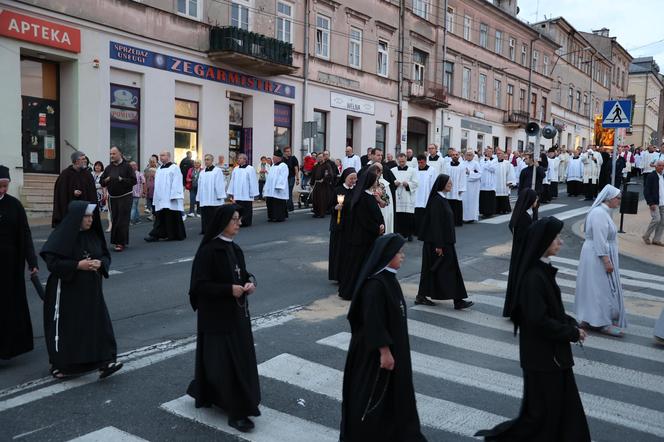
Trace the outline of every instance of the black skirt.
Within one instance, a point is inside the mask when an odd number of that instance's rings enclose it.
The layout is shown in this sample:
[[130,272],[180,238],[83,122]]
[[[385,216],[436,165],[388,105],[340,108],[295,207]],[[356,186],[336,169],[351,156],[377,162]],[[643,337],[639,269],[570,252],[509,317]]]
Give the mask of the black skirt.
[[502,214],[506,214],[511,212],[511,208],[509,200],[509,196],[498,196],[495,198],[496,204],[496,209],[497,213]]
[[484,216],[493,216],[496,212],[496,198],[495,191],[480,190],[479,208],[480,214]]
[[497,441],[524,442],[528,441],[549,442],[586,442],[591,441],[587,422],[572,369],[553,372],[524,371],[524,386],[523,399],[520,413],[517,418],[500,424],[492,429],[479,431],[475,436],[483,436],[486,441]]
[[[438,257],[435,253],[435,246],[427,242],[423,243],[421,275],[418,292],[418,296],[424,296],[440,300],[447,300],[451,299],[456,300],[467,298],[467,293],[460,269],[456,252],[453,244],[448,244],[443,247],[443,257]],[[431,270],[435,263],[436,265],[435,271]],[[436,261],[441,260],[439,264]]]
[[344,231],[330,231],[329,247],[328,270],[328,279],[332,281],[340,281],[341,270],[344,253]]
[[339,289],[339,296],[346,300],[352,300],[353,292],[357,283],[360,271],[374,244],[362,244],[360,245],[352,245],[350,246],[348,255],[341,268],[342,269],[339,279],[340,284]]

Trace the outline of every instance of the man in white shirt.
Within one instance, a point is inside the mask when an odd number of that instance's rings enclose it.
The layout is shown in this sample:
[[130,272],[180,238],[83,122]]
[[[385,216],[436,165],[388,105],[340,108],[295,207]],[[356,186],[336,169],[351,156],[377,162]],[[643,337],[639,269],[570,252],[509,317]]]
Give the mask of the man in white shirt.
[[428,148],[427,165],[434,169],[434,173],[436,177],[441,173],[445,173],[445,162],[442,156],[439,154],[437,144],[429,144]]
[[215,211],[219,206],[223,205],[226,197],[225,184],[225,178],[222,169],[213,165],[214,157],[210,153],[204,156],[205,166],[204,170],[200,172],[198,183],[198,191],[196,196],[201,212],[201,234],[206,234],[207,225],[212,221]]
[[171,162],[171,153],[167,151],[160,152],[160,160],[163,164],[156,172],[154,186],[153,204],[155,208],[155,218],[152,231],[144,239],[148,242],[154,242],[160,239],[175,240],[184,240],[186,236],[182,215],[184,208],[184,191],[182,174],[179,167],[175,164]]
[[353,149],[351,146],[347,146],[345,150],[346,154],[341,160],[342,164],[342,172],[348,168],[351,167],[358,171],[361,169],[361,160],[359,156],[353,153]]
[[412,235],[418,233],[414,231],[414,218],[416,191],[418,186],[417,175],[417,169],[412,167],[408,164],[406,154],[400,153],[397,157],[397,166],[391,169],[395,179],[394,186],[396,187],[395,196],[395,209],[396,213],[395,220],[395,231],[412,242]]
[[406,151],[406,159],[409,167],[411,167],[414,169],[418,169],[418,164],[416,156],[414,156],[413,150],[409,147]]
[[264,189],[264,193],[266,201],[268,222],[283,222],[288,217],[287,204],[289,196],[288,177],[289,172],[288,167],[283,160],[283,154],[280,150],[276,150],[273,155],[273,164],[268,173]]
[[493,150],[489,147],[487,147],[484,152],[484,156],[480,161],[480,171],[481,175],[480,182],[480,191],[479,210],[481,215],[485,218],[489,218],[496,213],[496,185],[495,176],[497,168],[497,160],[493,160]]
[[459,154],[456,150],[452,150],[449,155],[450,161],[448,168],[448,174],[452,183],[452,189],[445,195],[454,213],[455,226],[463,226],[463,209],[462,194],[466,191],[467,181],[466,169],[459,160]]
[[479,199],[480,191],[481,169],[478,161],[474,159],[474,154],[471,150],[467,150],[465,154],[465,158],[462,164],[465,167],[467,180],[466,191],[462,194],[463,212],[463,221],[471,223],[479,220]]
[[234,202],[241,207],[242,211],[241,215],[242,219],[241,227],[247,227],[252,225],[253,203],[255,197],[259,195],[257,175],[255,170],[252,165],[247,164],[247,158],[246,154],[242,153],[237,156],[237,166],[233,170],[227,192]]
[[414,209],[415,227],[415,234],[419,235],[422,222],[425,212],[426,205],[433,185],[438,175],[435,169],[427,164],[427,158],[423,153],[416,156],[418,164],[417,175],[418,186],[416,190]]

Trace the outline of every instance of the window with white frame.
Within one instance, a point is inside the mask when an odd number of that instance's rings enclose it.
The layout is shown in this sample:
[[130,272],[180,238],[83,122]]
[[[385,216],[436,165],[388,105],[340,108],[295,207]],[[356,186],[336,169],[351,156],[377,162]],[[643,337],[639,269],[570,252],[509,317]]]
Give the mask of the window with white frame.
[[548,55],[544,55],[543,58],[543,67],[542,71],[543,75],[548,76],[549,74],[549,57]]
[[389,61],[388,42],[380,40],[378,42],[377,74],[386,77],[388,76],[388,59]]
[[494,106],[498,108],[502,108],[502,85],[500,80],[494,80]]
[[498,54],[502,54],[503,42],[503,35],[502,31],[498,30],[495,31],[494,51]]
[[446,27],[448,32],[453,33],[454,33],[454,8],[448,6],[446,14]]
[[462,98],[466,99],[470,99],[470,90],[471,72],[470,68],[465,67],[463,68],[462,85]]
[[413,51],[413,79],[417,84],[423,85],[425,80],[427,59],[428,59],[428,54],[424,52],[414,48]]
[[317,15],[316,22],[316,55],[323,58],[329,58],[330,29],[330,18],[322,15]]
[[528,49],[526,44],[522,44],[521,51],[521,64],[526,67]]
[[479,45],[484,48],[487,48],[488,44],[488,33],[489,29],[487,24],[482,23],[480,24],[479,37]]
[[200,19],[202,7],[202,0],[177,0],[177,10],[179,14],[187,16],[194,19]]
[[515,61],[515,50],[516,40],[513,38],[509,38],[509,58],[511,61]]
[[249,9],[247,5],[241,4],[234,1],[231,6],[231,26],[233,26],[245,30],[249,31]]
[[280,1],[278,1],[277,4],[277,39],[287,43],[293,43],[292,36],[293,38],[293,8],[292,4]]
[[421,18],[427,19],[428,15],[429,4],[428,0],[413,0],[413,13],[418,16],[423,17]]
[[479,77],[478,99],[480,103],[486,104],[486,94],[487,80],[487,76],[484,74],[480,74]]
[[357,28],[351,27],[349,39],[349,66],[359,69],[361,68],[361,59],[362,37],[362,31]]
[[466,15],[464,18],[463,34],[463,38],[468,41],[471,39],[471,29],[472,21],[471,17]]
[[538,66],[539,54],[538,50],[533,50],[532,53],[532,70],[536,72],[538,72]]

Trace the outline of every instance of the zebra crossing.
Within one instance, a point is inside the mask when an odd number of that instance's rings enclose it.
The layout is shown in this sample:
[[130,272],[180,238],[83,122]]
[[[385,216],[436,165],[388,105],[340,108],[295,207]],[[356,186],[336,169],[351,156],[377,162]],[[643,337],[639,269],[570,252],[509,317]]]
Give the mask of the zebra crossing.
[[[490,427],[517,415],[522,394],[523,382],[519,365],[518,340],[513,334],[513,324],[501,316],[506,275],[500,275],[498,279],[481,281],[489,290],[469,294],[476,305],[472,310],[458,312],[443,303],[434,307],[413,306],[414,284],[402,283],[409,307],[408,320],[417,404],[423,431],[430,441],[469,440],[477,430]],[[345,320],[341,317],[312,329],[309,324],[295,320],[279,326],[298,327],[311,346],[289,345],[260,361],[258,368],[264,390],[278,388],[280,393],[270,396],[261,406],[261,416],[255,419],[256,427],[251,433],[240,433],[228,426],[224,415],[218,409],[195,409],[193,399],[185,395],[165,402],[159,407],[175,419],[182,419],[243,441],[262,442],[337,441],[344,362],[351,336]],[[664,350],[651,339],[654,322],[664,304],[661,276],[632,270],[623,272],[635,294],[626,293],[626,297],[642,303],[652,303],[655,314],[629,313],[630,324],[623,339],[615,339],[592,333],[583,346],[573,346],[577,382],[594,440],[613,441],[658,441],[664,439]],[[558,277],[567,311],[571,313],[574,301],[573,286],[577,261],[569,258],[554,258],[555,265],[563,270]],[[317,407],[324,409],[323,416],[307,409]],[[262,339],[258,331],[257,343]],[[80,440],[107,440],[89,438]]]
[[[589,205],[567,210],[560,211],[569,205],[563,201],[566,201],[566,197],[558,198],[556,203],[550,203],[540,206],[538,210],[540,214],[552,215],[561,220],[565,220],[587,214],[592,206]],[[496,225],[509,222],[511,217],[511,213],[508,214],[500,215],[485,219],[480,219],[478,223],[482,224]],[[510,204],[513,208],[516,203],[518,197],[511,194],[510,199]]]

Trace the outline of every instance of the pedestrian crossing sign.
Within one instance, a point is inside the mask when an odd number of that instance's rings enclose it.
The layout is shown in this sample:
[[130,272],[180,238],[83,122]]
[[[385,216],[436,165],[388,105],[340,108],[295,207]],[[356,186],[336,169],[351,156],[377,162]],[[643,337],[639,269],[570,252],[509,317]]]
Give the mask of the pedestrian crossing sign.
[[603,113],[602,128],[628,128],[631,124],[632,104],[631,100],[609,100],[603,102]]

